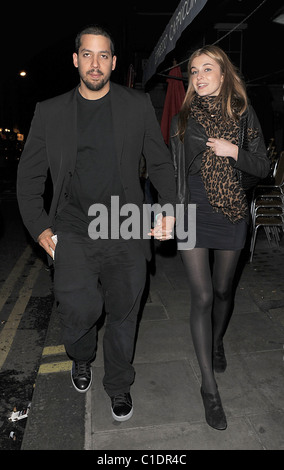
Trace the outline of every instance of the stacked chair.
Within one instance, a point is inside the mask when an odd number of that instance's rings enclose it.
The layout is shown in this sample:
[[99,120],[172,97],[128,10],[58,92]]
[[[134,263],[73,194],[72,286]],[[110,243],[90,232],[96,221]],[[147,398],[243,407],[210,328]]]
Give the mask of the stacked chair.
[[262,226],[264,230],[270,247],[274,245],[279,246],[280,238],[284,230],[284,150],[280,154],[279,158],[275,163],[273,174],[273,183],[265,184],[260,184],[256,186],[253,192],[251,204],[251,222],[252,226],[250,250],[250,261],[252,263],[258,229]]

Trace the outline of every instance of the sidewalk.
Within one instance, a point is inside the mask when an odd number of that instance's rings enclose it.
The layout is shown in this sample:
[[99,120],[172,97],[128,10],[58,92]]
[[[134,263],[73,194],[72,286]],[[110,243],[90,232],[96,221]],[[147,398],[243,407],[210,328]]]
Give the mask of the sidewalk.
[[284,275],[284,242],[282,237],[280,250],[270,248],[264,236],[259,233],[253,263],[244,265],[237,288],[234,311],[224,342],[228,364],[225,374],[216,374],[219,389],[228,423],[227,431],[216,431],[206,424],[200,392],[200,374],[192,343],[189,326],[189,298],[187,282],[179,254],[173,253],[166,256],[161,253],[156,253],[156,272],[151,275],[151,289],[139,326],[135,358],[136,379],[131,391],[134,404],[134,414],[130,420],[122,423],[114,422],[111,416],[110,401],[102,387],[103,367],[102,344],[103,326],[99,333],[99,346],[97,358],[93,365],[93,384],[88,394],[79,394],[72,387],[70,377],[70,364],[62,349],[49,348],[61,345],[59,322],[54,309],[52,314],[44,350],[22,446],[22,450],[95,450],[100,451],[161,450],[284,450],[284,444]]

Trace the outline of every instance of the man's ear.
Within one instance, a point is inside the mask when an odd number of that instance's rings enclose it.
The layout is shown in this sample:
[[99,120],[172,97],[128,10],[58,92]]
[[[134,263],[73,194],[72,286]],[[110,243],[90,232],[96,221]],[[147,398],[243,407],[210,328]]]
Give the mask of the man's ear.
[[76,68],[78,68],[78,57],[77,53],[73,53],[73,63]]
[[112,71],[115,70],[116,66],[117,58],[116,56],[113,56],[112,61]]

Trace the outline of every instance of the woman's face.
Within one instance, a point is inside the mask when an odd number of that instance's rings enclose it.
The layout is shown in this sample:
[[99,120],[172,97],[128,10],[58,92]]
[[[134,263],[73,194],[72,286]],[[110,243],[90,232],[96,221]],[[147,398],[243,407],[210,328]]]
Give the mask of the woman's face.
[[218,96],[220,92],[223,80],[223,75],[221,69],[219,65],[216,61],[205,54],[203,54],[193,59],[190,70],[191,76],[191,81],[196,92],[200,96]]

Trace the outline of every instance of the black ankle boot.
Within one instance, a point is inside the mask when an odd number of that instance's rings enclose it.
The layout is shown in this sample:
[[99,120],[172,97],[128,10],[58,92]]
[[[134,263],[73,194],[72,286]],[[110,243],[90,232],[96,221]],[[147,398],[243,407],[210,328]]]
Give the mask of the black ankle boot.
[[227,427],[227,423],[225,414],[222,405],[218,390],[216,394],[205,393],[201,386],[201,394],[205,410],[205,415],[207,423],[213,428],[219,430],[225,430]]
[[223,344],[222,342],[213,352],[213,367],[214,371],[218,373],[222,373],[226,370],[227,364]]

